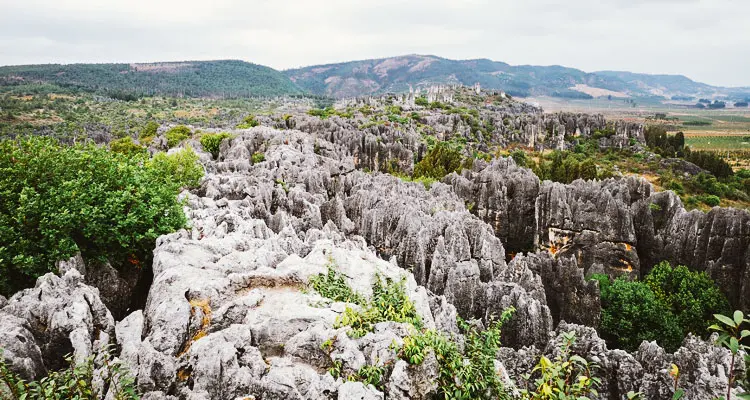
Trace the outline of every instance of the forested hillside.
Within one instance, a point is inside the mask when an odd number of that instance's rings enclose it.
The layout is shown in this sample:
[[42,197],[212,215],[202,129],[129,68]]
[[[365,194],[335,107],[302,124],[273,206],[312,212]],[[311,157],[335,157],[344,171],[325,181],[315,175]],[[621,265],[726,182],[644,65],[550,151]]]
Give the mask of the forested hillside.
[[225,98],[292,95],[301,94],[302,90],[281,73],[271,68],[242,61],[226,60],[224,61],[202,61],[143,64],[78,64],[62,65],[56,64],[0,67],[0,86],[10,87],[32,83],[52,84],[69,90],[93,92],[126,100],[145,95],[158,95]]
[[662,97],[669,100],[672,96],[692,98],[703,96],[726,95],[742,98],[743,93],[750,92],[747,88],[726,89],[695,82],[681,75],[651,75],[626,72],[598,72],[588,73],[577,69],[558,66],[511,65],[486,59],[464,60],[452,60],[430,55],[409,55],[380,59],[355,61],[333,64],[313,66],[285,71],[292,80],[304,89],[316,94],[337,97],[347,97],[389,92],[401,92],[413,87],[417,87],[435,84],[449,84],[472,85],[479,82],[484,88],[503,90],[512,95],[522,97],[543,95],[563,98],[584,99],[606,96],[621,97]]

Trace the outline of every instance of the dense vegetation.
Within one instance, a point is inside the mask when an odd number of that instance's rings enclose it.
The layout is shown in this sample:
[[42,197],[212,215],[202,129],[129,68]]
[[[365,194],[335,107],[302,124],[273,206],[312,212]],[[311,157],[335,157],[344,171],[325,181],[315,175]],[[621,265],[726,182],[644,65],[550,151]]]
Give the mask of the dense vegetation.
[[704,337],[711,323],[713,314],[729,312],[728,300],[705,272],[694,272],[683,266],[672,267],[669,263],[663,262],[653,268],[643,281],[629,281],[623,278],[612,280],[603,275],[593,275],[591,279],[596,279],[599,283],[602,304],[601,335],[610,345],[630,351],[635,351],[643,340],[656,341],[668,351],[675,351],[689,332]]
[[186,220],[176,196],[183,187],[196,186],[204,173],[195,153],[188,149],[169,156],[161,153],[150,159],[143,153],[136,152],[126,155],[93,145],[65,146],[52,139],[31,137],[16,141],[0,141],[0,293],[7,295],[25,287],[32,286],[37,277],[55,269],[55,263],[70,257],[80,251],[87,259],[107,259],[118,267],[140,267],[149,262],[156,238],[185,226]]
[[[348,285],[345,277],[337,271],[334,261],[330,260],[326,273],[310,277],[310,287],[327,299],[359,305],[358,309],[347,306],[344,313],[336,319],[336,327],[350,326],[349,336],[359,338],[371,332],[375,323],[388,321],[408,323],[413,333],[403,339],[403,344],[391,346],[397,357],[413,365],[422,364],[429,355],[434,356],[438,364],[438,390],[441,398],[448,400],[499,399],[512,399],[512,395],[496,370],[495,360],[501,345],[501,326],[511,318],[515,309],[506,309],[498,319],[491,319],[483,329],[478,323],[470,323],[458,318],[457,323],[463,338],[460,345],[456,338],[431,329],[425,329],[413,303],[406,293],[404,282],[386,279],[385,284],[379,276],[374,285],[372,298],[368,299],[352,290]],[[542,356],[538,364],[525,379],[528,386],[519,393],[524,400],[558,399],[581,400],[597,394],[596,388],[601,380],[593,375],[596,367],[580,357],[571,354],[570,349],[576,339],[573,332],[564,334],[565,342],[560,356],[552,360]],[[362,366],[358,371],[346,373],[342,359],[332,359],[331,354],[338,339],[334,336],[323,343],[320,348],[331,358],[328,372],[335,378],[343,377],[349,380],[361,381],[382,390],[386,376],[393,367],[393,362]]]
[[[66,360],[69,366],[62,370],[50,372],[47,376],[36,381],[26,381],[10,369],[0,357],[0,398],[10,400],[97,400],[105,398],[107,389],[112,400],[136,400],[140,398],[133,379],[121,361],[112,360],[107,353],[101,360],[104,364],[100,373],[95,371],[94,357],[90,357],[82,363],[76,364],[71,356],[67,356]],[[95,384],[98,379],[100,385]]]
[[132,101],[144,96],[167,95],[178,97],[209,97],[232,98],[246,97],[296,95],[301,94],[302,90],[281,73],[270,68],[241,61],[228,60],[224,61],[200,61],[148,64],[102,64],[36,65],[0,67],[0,86],[7,86],[11,87],[31,82],[58,86],[68,91],[81,91],[100,94],[120,100]]

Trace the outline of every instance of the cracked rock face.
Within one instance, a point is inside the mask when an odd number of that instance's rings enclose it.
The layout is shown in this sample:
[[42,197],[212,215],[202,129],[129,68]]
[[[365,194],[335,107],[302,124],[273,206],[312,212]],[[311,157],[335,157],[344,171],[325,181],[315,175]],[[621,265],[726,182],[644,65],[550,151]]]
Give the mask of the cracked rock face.
[[[182,194],[191,228],[160,237],[154,250],[153,279],[145,305],[115,323],[103,300],[109,295],[86,284],[108,280],[89,280],[84,263],[62,263],[63,276],[45,275],[36,286],[0,303],[0,344],[13,368],[35,378],[60,365],[62,353],[89,356],[103,343],[115,343],[145,399],[430,399],[437,391],[438,360],[431,352],[418,367],[399,360],[391,348],[412,332],[408,324],[381,323],[361,338],[352,338],[334,323],[348,305],[325,299],[308,287],[309,278],[334,265],[354,290],[368,297],[377,276],[401,279],[426,328],[438,330],[461,341],[455,317],[488,321],[512,306],[517,312],[503,328],[503,348],[498,354],[497,369],[509,382],[531,370],[541,354],[555,355],[563,333],[575,329],[579,338],[573,351],[600,365],[603,376],[602,399],[618,399],[629,390],[640,390],[650,398],[669,397],[670,384],[663,374],[671,362],[681,362],[686,386],[706,397],[722,391],[721,377],[728,363],[725,352],[691,336],[677,354],[666,354],[654,344],[644,343],[636,354],[607,349],[592,327],[599,323],[599,287],[583,278],[588,273],[640,276],[656,261],[665,258],[709,271],[741,305],[745,301],[749,230],[747,213],[717,209],[705,215],[686,211],[673,195],[655,192],[643,179],[626,178],[566,185],[542,181],[510,159],[498,159],[447,177],[429,188],[376,172],[395,160],[401,171],[410,171],[426,150],[417,133],[381,125],[359,130],[352,121],[334,117],[324,120],[304,116],[286,122],[297,130],[260,127],[236,132],[237,137],[223,141],[217,161],[192,142],[206,166],[207,175],[199,189]],[[500,127],[529,142],[564,140],[566,135],[587,135],[608,125],[602,117],[567,114],[514,116],[509,110],[496,110]],[[345,377],[367,365],[388,366],[380,388],[333,377],[327,370],[337,364]],[[633,138],[642,140],[642,128],[618,123],[606,145],[617,146]],[[451,116],[442,116],[433,121],[436,127],[458,124]],[[250,157],[260,151],[266,159],[254,165]]]

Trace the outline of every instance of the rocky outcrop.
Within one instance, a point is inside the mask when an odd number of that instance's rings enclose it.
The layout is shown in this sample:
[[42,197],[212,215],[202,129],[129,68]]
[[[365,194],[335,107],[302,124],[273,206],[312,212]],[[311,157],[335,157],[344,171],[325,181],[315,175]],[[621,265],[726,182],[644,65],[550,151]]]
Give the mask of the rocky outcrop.
[[24,290],[14,295],[0,311],[0,346],[3,350],[3,356],[9,363],[10,367],[29,380],[46,375],[47,371],[59,369],[64,366],[64,356],[71,353],[79,363],[95,353],[101,345],[106,345],[114,334],[114,319],[99,297],[98,290],[85,285],[83,277],[77,270],[69,270],[61,278],[51,273],[39,278],[35,288]]
[[[570,349],[571,353],[582,357],[593,364],[592,369],[597,377],[602,380],[599,390],[599,399],[623,399],[628,392],[639,392],[647,399],[669,399],[674,393],[674,378],[668,374],[673,364],[678,366],[680,375],[678,387],[685,391],[685,398],[696,399],[712,399],[727,395],[727,375],[731,361],[730,350],[720,348],[691,335],[686,338],[680,348],[674,354],[668,354],[654,342],[643,342],[638,351],[631,355],[621,350],[610,350],[593,328],[562,322],[544,350],[540,351],[535,348],[511,349],[501,349],[500,357],[511,376],[518,377],[532,368],[543,354],[552,359],[560,354],[565,342],[563,333],[575,333],[575,341]],[[734,361],[737,374],[743,374],[745,366],[738,358]],[[517,379],[517,384],[521,386],[526,384],[522,379]],[[737,395],[737,390],[733,389],[733,397]]]
[[[106,343],[114,343],[146,399],[218,399],[254,397],[265,399],[431,398],[437,391],[438,357],[428,352],[422,365],[409,365],[392,350],[414,331],[410,325],[384,321],[358,339],[335,321],[350,305],[323,298],[308,286],[309,278],[334,266],[356,292],[370,297],[372,283],[380,277],[401,278],[426,328],[440,331],[462,343],[455,317],[462,316],[481,326],[512,306],[517,311],[503,329],[504,348],[497,354],[498,371],[509,381],[529,372],[541,354],[555,355],[563,332],[577,331],[576,353],[599,365],[603,382],[601,399],[617,399],[630,390],[641,391],[650,398],[668,398],[671,385],[664,371],[674,361],[684,370],[684,387],[701,399],[721,392],[727,352],[692,337],[672,356],[648,342],[635,354],[608,349],[592,328],[599,322],[599,286],[583,278],[590,273],[642,276],[655,261],[665,258],[707,270],[737,294],[733,299],[742,303],[748,252],[747,213],[716,209],[710,213],[686,212],[674,195],[653,192],[646,180],[631,178],[563,184],[541,181],[527,169],[518,167],[510,158],[476,163],[472,170],[450,175],[429,187],[376,172],[386,170],[410,171],[427,150],[415,130],[394,124],[359,128],[357,119],[296,117],[284,121],[285,131],[262,127],[234,132],[238,135],[223,142],[216,161],[194,142],[208,173],[199,189],[181,194],[191,227],[158,239],[153,257],[153,280],[143,307],[124,315],[117,324],[104,306],[125,307],[113,301],[132,289],[121,276],[93,271],[78,257],[60,264],[62,277],[48,275],[39,279],[37,287],[17,294],[0,311],[0,345],[13,368],[33,378],[61,365],[62,353],[84,358]],[[498,139],[567,146],[571,137],[592,135],[594,131],[609,128],[613,145],[642,135],[638,128],[625,124],[610,126],[600,116],[566,115],[511,115],[513,110],[486,108],[481,117],[494,118]],[[472,132],[458,114],[425,116],[437,136],[457,129],[464,136]],[[384,367],[379,388],[345,380],[365,366]],[[256,152],[264,152],[264,161],[251,161]]]

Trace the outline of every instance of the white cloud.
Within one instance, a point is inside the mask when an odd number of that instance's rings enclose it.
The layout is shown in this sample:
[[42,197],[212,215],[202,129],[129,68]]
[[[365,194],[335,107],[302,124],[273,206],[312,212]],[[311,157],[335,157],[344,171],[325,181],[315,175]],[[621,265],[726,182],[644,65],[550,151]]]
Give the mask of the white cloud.
[[188,59],[242,59],[281,69],[315,64],[416,53],[433,54],[449,58],[488,58],[513,64],[556,64],[592,71],[607,69],[652,73],[678,73],[715,85],[750,86],[750,25],[744,22],[750,11],[750,3],[745,0],[524,0],[381,0],[377,2],[361,0],[250,0],[133,0],[126,2],[118,0],[0,0],[0,64],[183,60]]

